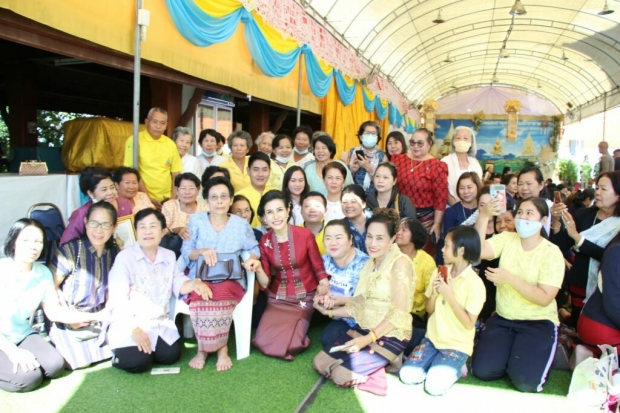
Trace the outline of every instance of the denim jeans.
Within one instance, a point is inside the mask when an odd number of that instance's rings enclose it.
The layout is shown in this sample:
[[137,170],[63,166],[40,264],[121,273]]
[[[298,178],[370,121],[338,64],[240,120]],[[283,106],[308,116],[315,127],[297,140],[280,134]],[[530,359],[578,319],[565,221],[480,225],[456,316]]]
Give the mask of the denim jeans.
[[432,395],[443,395],[460,378],[462,366],[467,362],[468,355],[459,351],[447,349],[441,350],[436,349],[432,342],[425,337],[417,348],[416,347],[409,358],[404,363],[400,371],[400,378],[403,383],[408,384],[417,384],[425,382],[425,388],[426,392]]

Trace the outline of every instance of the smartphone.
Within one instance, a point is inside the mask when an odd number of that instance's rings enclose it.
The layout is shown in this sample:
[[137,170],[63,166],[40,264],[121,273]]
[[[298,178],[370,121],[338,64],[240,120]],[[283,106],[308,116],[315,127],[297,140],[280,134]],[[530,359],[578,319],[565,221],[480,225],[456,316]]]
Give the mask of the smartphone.
[[355,153],[357,158],[360,159],[358,158],[364,159],[365,155],[363,150],[356,150]]
[[345,350],[349,348],[352,346],[343,345],[339,345],[341,346],[335,346],[331,348],[330,347],[329,353],[332,353],[342,351],[347,351]]
[[431,232],[430,236],[430,240],[433,245],[437,245],[437,238],[434,232]]
[[506,192],[505,185],[490,185],[490,194],[493,199],[498,198],[496,199],[500,199],[500,204],[501,206],[500,211],[501,213],[506,212]]
[[440,276],[441,276],[445,283],[448,283],[448,267],[445,265],[439,265],[438,268],[438,272]]
[[554,203],[562,203],[561,192],[559,191],[554,191]]

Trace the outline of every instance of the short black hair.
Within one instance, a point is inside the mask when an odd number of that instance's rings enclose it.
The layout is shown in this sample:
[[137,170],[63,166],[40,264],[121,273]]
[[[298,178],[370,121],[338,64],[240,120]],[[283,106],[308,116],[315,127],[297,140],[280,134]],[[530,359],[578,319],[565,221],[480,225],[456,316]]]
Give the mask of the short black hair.
[[343,188],[341,195],[341,201],[344,194],[350,193],[358,197],[362,202],[366,203],[366,194],[362,186],[357,184],[350,184]]
[[[405,141],[404,135],[399,131],[392,131],[387,135],[386,142],[386,149],[387,147],[387,143],[388,143],[390,139],[394,139],[399,142],[401,143],[403,149],[403,153],[407,153],[407,144]],[[386,155],[389,161],[390,159],[391,161],[391,156],[386,150]]]
[[167,227],[165,216],[158,210],[151,208],[146,208],[137,212],[134,218],[134,228],[137,230],[138,223],[150,215],[154,215],[160,223],[162,229]]
[[395,181],[397,178],[397,169],[395,165],[393,163],[389,162],[381,162],[377,167],[375,171],[376,172],[380,167],[387,168]]
[[347,175],[347,168],[340,162],[336,161],[332,161],[323,167],[322,174],[322,178],[325,179],[327,172],[332,169],[336,169],[340,171],[343,177],[343,179],[346,179]]
[[[92,203],[88,209],[85,216],[88,221],[92,213],[97,210],[105,210],[109,214],[112,224],[114,225],[117,223],[118,213],[115,207],[110,203],[103,200],[96,203]],[[113,233],[112,235],[105,244],[107,248],[117,248]],[[87,237],[86,231],[82,237]]]
[[304,201],[308,198],[313,197],[320,197],[325,207],[327,207],[327,200],[325,196],[321,193],[317,191],[311,191],[301,197],[300,204],[303,206]]
[[5,240],[3,252],[8,258],[14,258],[15,250],[15,244],[18,237],[26,227],[33,226],[37,228],[41,231],[43,239],[43,248],[39,256],[46,257],[47,238],[44,226],[37,220],[28,218],[21,218],[14,223],[9,230],[9,231]]
[[324,230],[329,227],[334,226],[339,226],[343,227],[346,234],[349,240],[353,240],[353,235],[351,230],[347,222],[343,219],[333,219],[325,224],[324,229]]
[[248,198],[243,195],[242,195],[236,194],[238,195],[234,195],[232,204],[231,205],[228,212],[232,214],[232,210],[233,206],[236,202],[243,201],[247,202],[249,206],[251,214],[250,221],[251,222],[253,221],[255,214],[255,212]]
[[274,138],[272,142],[272,147],[274,148],[279,147],[280,142],[283,140],[289,140],[291,147],[294,147],[294,141],[289,135],[285,134],[279,134],[274,137]]
[[218,166],[208,166],[203,173],[201,180],[202,186],[204,188],[213,175],[217,173],[222,173],[229,181],[230,179],[230,174],[229,170]]
[[425,245],[428,239],[428,233],[420,221],[416,218],[405,218],[400,221],[402,224],[406,224],[411,234],[411,240],[416,250],[422,249]]
[[319,142],[325,145],[328,149],[330,153],[330,159],[333,159],[336,154],[337,149],[335,144],[333,140],[329,135],[325,134],[324,135],[320,135],[315,138],[312,143],[313,150],[316,150],[316,143]]
[[205,200],[209,198],[208,197],[210,190],[214,187],[220,185],[224,185],[227,187],[230,197],[233,197],[234,193],[234,189],[230,181],[224,177],[219,177],[219,176],[211,179],[207,182],[203,189],[203,197]]
[[312,137],[313,133],[312,129],[308,126],[304,125],[299,125],[301,126],[296,127],[291,134],[293,141],[294,141],[298,133],[303,133],[307,135],[310,142],[312,141]]
[[378,138],[377,142],[381,141],[381,136],[382,128],[377,122],[369,120],[364,122],[363,122],[360,126],[358,130],[357,135],[361,143],[361,136],[362,136],[364,132],[366,127],[370,126],[374,127],[377,131],[377,138]]
[[103,179],[112,179],[111,173],[105,169],[101,168],[91,167],[87,167],[80,173],[79,183],[80,189],[84,195],[88,195],[88,192],[94,192],[95,189]]
[[270,169],[271,169],[271,165],[269,156],[266,154],[262,152],[258,151],[253,154],[249,157],[248,164],[248,168],[251,168],[253,164],[257,161],[262,161],[266,162],[269,168]]
[[112,178],[114,182],[118,184],[122,181],[123,177],[127,174],[134,174],[139,182],[141,179],[140,175],[137,169],[130,167],[124,166],[120,166],[122,167],[117,168],[113,174],[112,173]]
[[186,172],[177,175],[174,180],[174,185],[177,189],[178,188],[183,180],[187,180],[193,182],[198,189],[201,185],[200,179],[194,174],[190,172]]
[[289,221],[291,216],[292,210],[290,207],[289,201],[286,196],[282,191],[276,190],[270,190],[265,193],[262,197],[259,204],[257,211],[259,217],[263,217],[265,214],[265,208],[266,204],[272,201],[277,200],[281,200],[286,208],[289,210],[288,217]]
[[509,185],[511,180],[514,178],[516,178],[518,177],[514,174],[510,173],[502,176],[501,184],[505,185]]
[[480,237],[476,229],[470,226],[461,226],[452,227],[448,232],[446,236],[451,235],[452,241],[452,252],[456,257],[459,248],[463,247],[464,251],[463,258],[470,262],[476,262],[480,260],[481,252],[481,244]]
[[213,129],[205,129],[200,132],[199,137],[199,144],[201,145],[203,141],[207,135],[213,136],[216,140],[216,142],[224,143],[225,140],[223,135]]

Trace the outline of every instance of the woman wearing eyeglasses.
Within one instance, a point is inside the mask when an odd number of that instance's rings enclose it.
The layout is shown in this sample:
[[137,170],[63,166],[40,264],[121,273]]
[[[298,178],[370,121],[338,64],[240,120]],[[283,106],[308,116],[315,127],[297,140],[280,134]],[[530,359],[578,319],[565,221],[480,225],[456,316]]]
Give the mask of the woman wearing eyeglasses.
[[[59,247],[50,266],[55,284],[58,289],[62,305],[70,309],[86,313],[94,313],[104,309],[108,292],[108,275],[118,251],[112,236],[116,227],[117,211],[109,202],[102,201],[90,206],[84,219],[86,234]],[[105,332],[100,324],[82,323],[73,324],[53,323],[50,332],[50,338],[71,369],[78,369],[112,357],[112,353],[105,341]]]
[[79,179],[79,187],[83,194],[88,196],[92,200],[73,211],[69,219],[69,224],[61,236],[60,244],[64,244],[71,240],[79,238],[85,233],[85,225],[84,218],[88,210],[91,205],[104,200],[110,203],[116,209],[119,218],[130,215],[132,215],[133,206],[129,200],[118,196],[117,190],[111,174],[106,170],[101,168],[87,167],[82,172]]
[[[410,142],[410,151],[405,154],[393,154],[391,160],[396,165],[398,173],[397,183],[400,192],[410,198],[416,209],[416,217],[424,226],[431,236],[430,241],[440,240],[442,222],[449,194],[448,187],[448,168],[446,164],[433,157],[429,152],[433,144],[432,133],[425,128],[420,128],[413,133]],[[436,248],[433,242],[427,242],[424,248],[431,256],[435,256]]]
[[355,183],[362,186],[367,195],[375,189],[372,179],[379,164],[384,161],[386,154],[379,148],[378,143],[381,139],[381,128],[378,123],[371,121],[365,121],[360,127],[357,135],[361,145],[350,150],[348,158],[349,160],[349,167],[353,176]]

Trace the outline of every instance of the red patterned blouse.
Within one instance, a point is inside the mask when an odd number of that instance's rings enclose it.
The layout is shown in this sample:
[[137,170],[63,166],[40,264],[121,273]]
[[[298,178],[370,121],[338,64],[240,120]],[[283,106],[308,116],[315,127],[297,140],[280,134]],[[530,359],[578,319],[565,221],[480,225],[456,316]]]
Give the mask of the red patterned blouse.
[[410,198],[417,210],[431,208],[434,210],[444,211],[448,200],[448,166],[434,157],[423,161],[414,160],[406,154],[392,155],[391,160],[397,167],[398,187],[399,191]]

